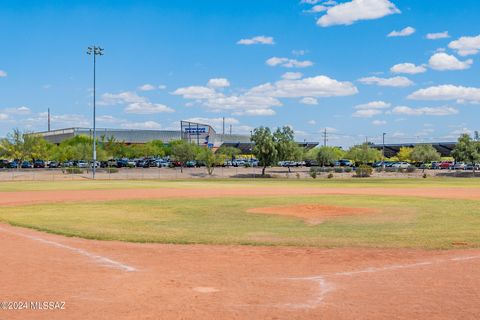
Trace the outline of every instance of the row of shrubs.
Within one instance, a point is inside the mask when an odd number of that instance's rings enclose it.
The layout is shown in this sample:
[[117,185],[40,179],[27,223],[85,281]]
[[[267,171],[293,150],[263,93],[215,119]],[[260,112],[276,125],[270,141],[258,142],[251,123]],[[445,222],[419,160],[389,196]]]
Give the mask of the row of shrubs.
[[415,167],[411,166],[407,168],[401,168],[389,167],[383,168],[381,167],[375,168],[376,173],[377,172],[394,172],[405,173],[403,172],[411,173],[416,171],[418,169]]
[[[310,170],[310,176],[315,179],[319,173],[329,173],[328,178],[333,177],[332,173],[349,173],[354,170],[350,167],[312,167]],[[406,173],[404,172],[410,173],[414,172],[418,169],[414,167],[404,168],[395,168],[391,167],[383,168],[380,167],[375,169],[376,172],[393,172]],[[363,165],[356,168],[355,173],[355,177],[370,177],[373,172],[373,168],[367,165]]]
[[[75,167],[70,167],[66,168],[62,168],[62,173],[65,174],[83,174],[85,170],[81,168]],[[119,171],[118,168],[104,168],[100,169],[97,169],[97,172],[116,173]],[[87,174],[88,172],[90,170],[87,170]]]

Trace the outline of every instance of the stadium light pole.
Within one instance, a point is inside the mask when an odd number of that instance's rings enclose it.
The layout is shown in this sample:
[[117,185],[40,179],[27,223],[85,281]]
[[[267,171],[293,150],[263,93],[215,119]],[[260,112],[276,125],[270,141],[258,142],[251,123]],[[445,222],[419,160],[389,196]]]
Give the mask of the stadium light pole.
[[385,139],[386,133],[384,132],[382,136],[382,168],[385,169]]
[[93,179],[95,179],[96,167],[96,111],[96,55],[100,56],[104,55],[104,49],[98,46],[90,46],[87,50],[87,54],[93,56],[93,162],[92,171]]

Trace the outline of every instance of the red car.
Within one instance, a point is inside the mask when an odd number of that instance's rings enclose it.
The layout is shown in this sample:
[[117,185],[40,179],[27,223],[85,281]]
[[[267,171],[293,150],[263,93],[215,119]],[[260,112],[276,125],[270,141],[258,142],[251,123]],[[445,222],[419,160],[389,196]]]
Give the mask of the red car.
[[438,165],[439,169],[450,169],[454,166],[454,162],[452,161],[443,161]]

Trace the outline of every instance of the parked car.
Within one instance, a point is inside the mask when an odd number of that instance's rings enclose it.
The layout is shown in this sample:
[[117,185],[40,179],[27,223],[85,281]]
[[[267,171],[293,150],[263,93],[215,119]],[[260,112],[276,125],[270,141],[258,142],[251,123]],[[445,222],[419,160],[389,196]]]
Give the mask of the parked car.
[[156,162],[156,166],[160,168],[169,167],[169,162],[167,160],[159,159],[154,161]]
[[439,169],[451,169],[454,165],[453,161],[443,161],[438,165]]
[[0,160],[0,168],[7,168],[9,163],[8,160]]
[[423,163],[418,166],[421,169],[433,169],[433,163]]
[[250,159],[250,160],[249,162],[252,167],[258,167],[259,165],[259,161],[255,159]]
[[65,161],[62,163],[62,167],[67,167],[65,168],[70,167],[71,167],[77,164],[72,161]]
[[308,167],[320,166],[319,165],[319,164],[317,160],[306,160],[305,162],[305,166]]
[[353,163],[349,160],[345,159],[340,159],[342,160],[339,160],[335,162],[335,166],[346,167],[353,167]]
[[26,169],[31,168],[33,167],[31,163],[28,161],[23,161],[21,165],[21,169],[22,168]]
[[[101,167],[101,163],[99,161],[95,161],[95,167],[95,168],[99,168]],[[91,169],[92,168],[94,167],[94,162],[92,161],[88,163],[88,165]]]
[[35,161],[33,165],[34,168],[45,168],[45,161],[43,160],[35,160]]
[[143,159],[141,159],[136,161],[136,165],[134,166],[141,168],[146,168],[150,167],[148,165],[148,161]]
[[466,164],[465,170],[480,170],[480,164],[476,164],[468,163],[470,164]]
[[186,167],[192,168],[196,166],[196,161],[192,160],[191,161],[187,161],[185,164]]
[[442,162],[434,161],[436,162],[432,162],[431,165],[431,169],[438,170],[436,169],[440,169],[440,163]]
[[466,170],[467,165],[463,162],[457,162],[453,165],[453,169],[456,170]]
[[9,162],[7,166],[7,168],[13,168],[11,169],[15,168],[18,168],[18,162],[16,160],[12,160],[14,161]]
[[183,165],[182,162],[178,161],[171,161],[169,164],[169,166],[173,168],[176,167],[181,167]]
[[119,163],[120,160],[112,159],[110,159],[106,161],[106,166],[109,167],[119,167],[118,163]]
[[60,167],[60,163],[56,161],[50,161],[48,165],[48,168],[58,168]]
[[395,168],[407,169],[408,168],[411,166],[409,163],[405,162],[395,162],[397,163],[393,163],[392,167]]
[[74,162],[74,166],[78,166],[76,167],[81,168],[87,168],[89,166],[88,162],[84,160],[81,160],[77,162],[76,165],[75,164]]

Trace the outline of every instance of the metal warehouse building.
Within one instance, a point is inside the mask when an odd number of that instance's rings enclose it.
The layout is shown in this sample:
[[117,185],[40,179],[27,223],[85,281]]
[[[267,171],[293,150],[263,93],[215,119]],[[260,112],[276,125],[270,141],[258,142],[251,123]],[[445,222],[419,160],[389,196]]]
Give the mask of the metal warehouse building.
[[[251,152],[252,148],[252,144],[250,140],[250,135],[230,134],[218,134],[210,125],[181,121],[180,130],[154,130],[132,129],[118,129],[96,128],[97,139],[114,137],[118,141],[127,144],[143,144],[153,140],[160,140],[166,143],[177,140],[183,140],[202,145],[217,148],[223,145],[236,147],[247,153]],[[93,129],[89,128],[67,128],[35,133],[42,136],[51,143],[58,144],[67,139],[80,135],[93,136]],[[318,142],[303,142],[298,144],[309,149],[318,145]]]
[[450,156],[454,148],[455,148],[456,142],[438,142],[434,143],[417,143],[395,144],[385,144],[383,147],[383,144],[376,144],[371,146],[371,147],[381,151],[385,146],[385,157],[391,157],[396,156],[402,147],[407,147],[412,148],[418,145],[431,145],[444,157]]

